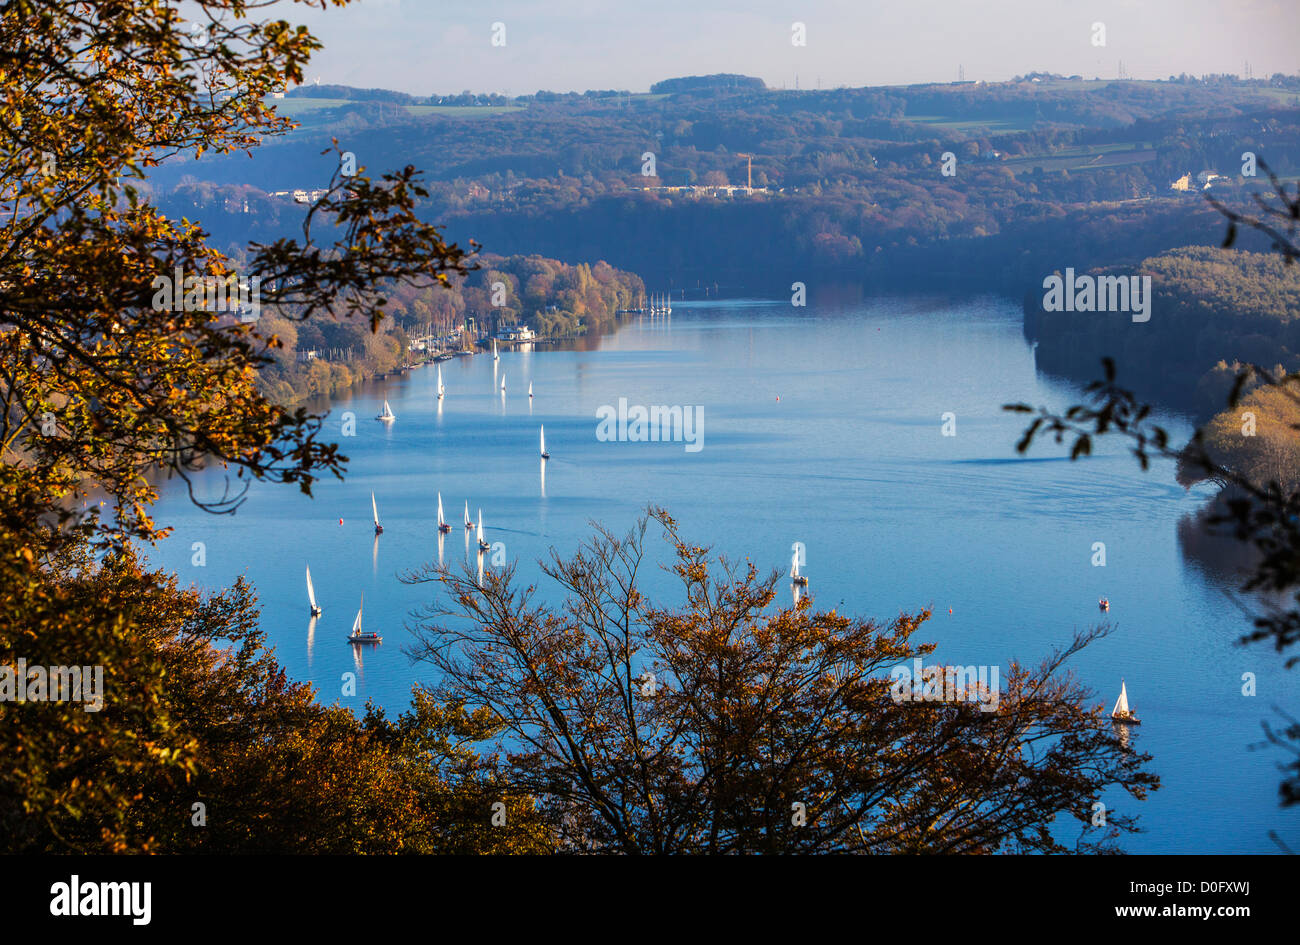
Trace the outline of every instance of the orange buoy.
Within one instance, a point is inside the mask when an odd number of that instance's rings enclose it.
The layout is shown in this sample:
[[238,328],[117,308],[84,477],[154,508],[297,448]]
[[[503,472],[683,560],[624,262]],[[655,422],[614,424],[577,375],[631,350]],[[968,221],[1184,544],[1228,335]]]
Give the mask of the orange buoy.
[[952,608],[949,608],[949,614],[951,615],[953,612]]
[[343,525],[343,519],[344,518],[340,517],[339,522],[340,525]]

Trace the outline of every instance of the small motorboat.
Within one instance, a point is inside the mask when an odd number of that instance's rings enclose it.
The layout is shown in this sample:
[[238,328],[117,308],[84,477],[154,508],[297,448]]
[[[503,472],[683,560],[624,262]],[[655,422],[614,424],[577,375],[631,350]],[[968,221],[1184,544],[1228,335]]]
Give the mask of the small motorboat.
[[1104,598],[1099,600],[1099,610],[1102,612],[1108,612],[1110,605],[1108,599]]

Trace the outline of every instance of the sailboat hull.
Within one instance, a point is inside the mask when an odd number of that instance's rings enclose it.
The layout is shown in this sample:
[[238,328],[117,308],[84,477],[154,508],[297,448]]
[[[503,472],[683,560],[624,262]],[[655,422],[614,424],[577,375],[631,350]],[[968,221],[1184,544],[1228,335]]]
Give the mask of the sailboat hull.
[[382,636],[374,633],[351,634],[346,641],[351,644],[378,644],[382,643]]

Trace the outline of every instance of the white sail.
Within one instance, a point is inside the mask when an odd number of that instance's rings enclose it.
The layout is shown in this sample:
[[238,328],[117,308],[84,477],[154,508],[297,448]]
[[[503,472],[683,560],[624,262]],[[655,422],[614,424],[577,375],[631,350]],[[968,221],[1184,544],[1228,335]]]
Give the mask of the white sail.
[[530,380],[528,390],[528,395],[530,399],[533,398],[533,385]]
[[440,528],[445,524],[441,497],[439,491],[437,499],[437,510],[438,524]]
[[377,527],[379,525],[379,521],[377,511],[377,506],[374,493],[372,491],[372,511],[373,515],[374,523]]
[[497,350],[497,345],[495,337],[492,341],[492,352],[494,361],[499,360],[499,356]]
[[442,379],[440,364],[437,369],[437,395],[440,400],[445,395],[445,388]]
[[464,522],[467,527],[471,525],[471,521],[470,517],[468,513],[468,504],[466,499],[464,513]]
[[544,425],[539,429],[540,443],[540,449],[542,456],[547,454],[544,435]]
[[505,373],[503,372],[500,385],[500,389],[503,394],[506,390]]
[[306,568],[306,578],[307,590],[309,598],[309,602],[313,610],[317,609],[317,603],[314,592],[309,565]]
[[1122,681],[1120,694],[1113,710],[1112,716],[1127,716],[1131,714],[1128,702],[1125,683]]
[[352,630],[352,635],[356,635],[360,634],[362,627],[362,610],[364,601],[362,596],[361,605],[356,616]]
[[383,419],[395,419],[395,416],[392,411],[388,401],[384,400],[383,410],[380,416]]
[[793,578],[797,578],[800,576],[799,567],[799,556],[797,551],[792,555],[791,576]]
[[477,535],[477,539],[481,544],[484,539],[484,534],[483,530],[481,508],[478,512]]

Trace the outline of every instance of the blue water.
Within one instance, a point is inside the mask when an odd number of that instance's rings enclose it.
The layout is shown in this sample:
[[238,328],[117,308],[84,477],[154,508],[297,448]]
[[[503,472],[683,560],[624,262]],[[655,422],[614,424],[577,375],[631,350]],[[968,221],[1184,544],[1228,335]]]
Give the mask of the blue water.
[[[1143,474],[1121,443],[1099,443],[1095,457],[1073,464],[1045,445],[1023,460],[1013,452],[1023,421],[1000,410],[1010,400],[1065,405],[1079,399],[1076,388],[1037,376],[1015,303],[992,297],[961,301],[907,297],[794,309],[786,303],[751,300],[677,305],[671,319],[633,321],[588,352],[546,349],[458,359],[442,364],[447,397],[438,409],[433,367],[357,389],[333,402],[327,429],[340,433],[347,410],[356,414],[356,435],[338,440],[350,461],[346,482],[321,481],[310,500],[288,487],[256,486],[236,516],[214,517],[193,509],[175,484],[164,485],[158,518],[177,530],[151,557],[205,588],[225,586],[243,572],[257,585],[268,637],[291,675],[317,685],[322,699],[360,708],[368,698],[398,712],[430,670],[405,656],[410,611],[431,599],[433,587],[400,584],[396,574],[438,558],[434,495],[440,490],[453,531],[442,544],[446,561],[464,561],[463,502],[483,514],[486,536],[531,580],[550,546],[569,554],[596,520],[622,532],[649,501],[669,508],[688,537],[764,567],[788,567],[793,542],[803,542],[817,605],[880,618],[933,606],[934,616],[917,636],[941,644],[933,659],[962,665],[1036,663],[1099,617],[1095,601],[1109,596],[1115,632],[1077,655],[1069,665],[1109,706],[1123,677],[1142,724],[1136,735],[1164,784],[1145,802],[1109,797],[1111,808],[1139,814],[1146,832],[1124,841],[1132,852],[1276,852],[1267,831],[1300,842],[1300,814],[1276,806],[1278,751],[1251,750],[1274,703],[1296,709],[1297,683],[1268,648],[1233,645],[1247,624],[1223,592],[1232,586],[1187,563],[1178,545],[1176,524],[1203,504],[1208,492],[1182,490],[1164,463]],[[703,406],[704,449],[689,453],[682,443],[601,442],[596,438],[596,410],[619,401]],[[366,629],[382,632],[385,644],[356,654],[344,641],[364,591]],[[309,562],[324,613],[310,630],[302,568]],[[538,425],[545,424],[551,458],[541,482]],[[387,427],[373,419],[386,396],[399,419]],[[372,489],[386,530],[376,541],[370,519]],[[1244,672],[1257,674],[1258,697],[1240,694]],[[942,436],[941,416],[955,413],[956,436]],[[357,695],[341,695],[345,673],[357,674]],[[1096,541],[1105,542],[1107,566],[1091,565]],[[205,544],[206,565],[193,567],[193,542]],[[215,472],[200,481],[215,494],[222,480]],[[1188,432],[1176,418],[1163,418],[1174,432]]]

